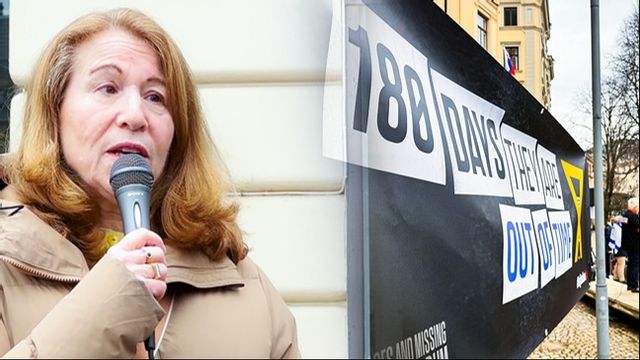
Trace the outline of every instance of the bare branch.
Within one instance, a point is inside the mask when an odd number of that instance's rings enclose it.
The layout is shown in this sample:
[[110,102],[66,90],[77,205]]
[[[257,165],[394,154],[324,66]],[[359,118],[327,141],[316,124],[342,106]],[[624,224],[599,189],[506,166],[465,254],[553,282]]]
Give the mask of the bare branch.
[[[627,191],[634,191],[637,197],[639,173],[640,131],[640,116],[639,112],[640,96],[639,72],[640,66],[639,56],[640,48],[638,18],[638,6],[625,22],[619,33],[616,53],[610,59],[607,76],[603,77],[601,93],[602,136],[603,154],[603,174],[606,212],[611,211],[614,193],[617,197],[631,195],[623,193]],[[592,116],[591,93],[585,89],[578,91],[575,103],[578,112]],[[582,125],[591,129],[591,124],[574,124],[578,126]]]

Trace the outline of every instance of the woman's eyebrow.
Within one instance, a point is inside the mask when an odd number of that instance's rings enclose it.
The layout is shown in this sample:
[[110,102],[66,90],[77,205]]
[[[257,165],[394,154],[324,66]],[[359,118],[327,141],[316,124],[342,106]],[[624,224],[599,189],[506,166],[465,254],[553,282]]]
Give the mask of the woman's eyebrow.
[[[100,71],[110,71],[114,70],[116,72],[120,75],[123,73],[122,69],[116,65],[114,64],[103,64],[91,69],[89,73],[90,75]],[[156,83],[158,84],[166,87],[166,81],[161,77],[156,76],[152,76],[147,79],[146,80],[147,83]]]
[[166,87],[166,81],[162,78],[154,76],[150,77],[145,81],[148,83],[154,84],[158,84],[162,86]]
[[114,64],[104,64],[91,69],[89,73],[90,75],[103,70],[115,70],[118,74],[122,74],[122,69],[116,65]]

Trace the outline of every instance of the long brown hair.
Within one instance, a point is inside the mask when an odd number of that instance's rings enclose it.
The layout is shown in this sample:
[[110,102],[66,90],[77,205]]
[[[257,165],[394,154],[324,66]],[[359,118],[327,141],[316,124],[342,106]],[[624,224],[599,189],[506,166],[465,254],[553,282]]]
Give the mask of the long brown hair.
[[186,62],[179,49],[164,30],[150,18],[138,11],[128,8],[87,14],[70,24],[57,35],[43,52],[26,87],[27,100],[21,144],[13,161],[8,170],[10,183],[14,185],[23,202],[31,207],[40,217],[73,242],[82,250],[89,264],[94,264],[104,253],[103,231],[99,228],[100,210],[98,204],[79,177],[66,163],[62,155],[59,133],[59,115],[63,97],[71,74],[75,51],[79,45],[98,33],[112,28],[121,29],[144,41],[156,52],[167,83],[167,104],[174,122],[174,137],[162,175],[156,181],[152,192],[151,217],[152,228],[170,244],[176,247],[191,250],[201,250],[214,260],[227,255],[236,263],[246,256],[247,249],[236,221],[238,206],[227,198],[230,185],[226,169],[207,130],[194,80]]

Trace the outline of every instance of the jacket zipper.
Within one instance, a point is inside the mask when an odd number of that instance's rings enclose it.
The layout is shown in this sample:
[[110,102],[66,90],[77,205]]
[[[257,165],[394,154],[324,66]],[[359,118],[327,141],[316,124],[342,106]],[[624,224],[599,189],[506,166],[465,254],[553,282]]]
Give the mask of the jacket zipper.
[[30,266],[24,264],[16,260],[6,256],[0,254],[0,260],[1,260],[26,272],[41,278],[43,278],[54,281],[74,283],[72,282],[80,282],[81,278],[72,276],[64,276],[54,275],[36,269]]

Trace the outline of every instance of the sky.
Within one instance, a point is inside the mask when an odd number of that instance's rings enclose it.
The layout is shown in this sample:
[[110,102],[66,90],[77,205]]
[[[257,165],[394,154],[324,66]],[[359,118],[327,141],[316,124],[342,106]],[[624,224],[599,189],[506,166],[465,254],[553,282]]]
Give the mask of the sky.
[[[575,140],[585,149],[590,148],[592,143],[592,136],[590,132],[574,124],[581,122],[588,125],[592,123],[592,118],[588,115],[577,111],[577,99],[580,91],[591,91],[591,0],[549,0],[549,5],[551,28],[551,36],[548,42],[548,51],[554,59],[554,78],[551,83],[551,106],[550,111],[555,118],[573,135]],[[600,0],[600,36],[601,68],[602,78],[607,74],[606,66],[609,58],[615,53],[617,39],[624,20],[633,12],[638,0]]]

